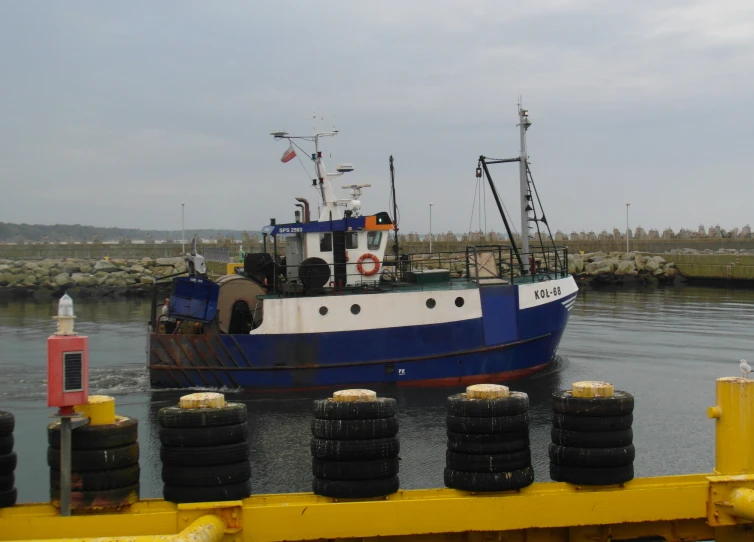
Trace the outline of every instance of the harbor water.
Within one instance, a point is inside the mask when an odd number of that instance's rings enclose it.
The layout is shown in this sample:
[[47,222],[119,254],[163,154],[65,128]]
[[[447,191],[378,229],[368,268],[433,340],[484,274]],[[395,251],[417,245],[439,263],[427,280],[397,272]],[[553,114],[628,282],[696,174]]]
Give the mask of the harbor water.
[[[754,290],[680,286],[655,289],[582,290],[559,348],[560,359],[548,370],[510,384],[511,388],[529,393],[533,463],[537,481],[547,481],[551,393],[578,380],[605,380],[635,395],[634,442],[637,450],[636,477],[711,471],[714,458],[714,426],[706,417],[706,407],[714,403],[714,378],[739,375],[738,361],[743,358],[754,359],[751,323],[754,319]],[[90,337],[90,393],[115,396],[119,414],[138,417],[141,452],[141,497],[161,497],[161,488],[157,412],[161,407],[174,404],[186,390],[150,391],[145,367],[146,329],[150,303],[144,299],[77,301],[77,331]],[[54,410],[46,407],[46,339],[54,330],[55,303],[2,299],[0,303],[0,408],[16,415],[15,439],[19,462],[16,474],[19,502],[48,501],[49,471],[46,462],[46,427]],[[225,390],[229,400],[246,402],[249,414],[253,493],[269,493],[311,491],[310,443],[311,400],[328,396],[332,390],[262,394]],[[445,398],[464,387],[436,388],[385,387],[377,392],[398,399],[401,445],[401,488],[408,489],[442,487],[445,456]]]

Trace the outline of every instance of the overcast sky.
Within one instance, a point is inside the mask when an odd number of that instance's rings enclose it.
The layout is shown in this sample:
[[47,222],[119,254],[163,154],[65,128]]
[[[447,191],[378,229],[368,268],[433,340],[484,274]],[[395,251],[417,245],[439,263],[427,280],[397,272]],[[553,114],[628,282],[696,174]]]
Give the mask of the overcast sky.
[[[531,165],[552,230],[625,228],[626,202],[630,202],[631,227],[741,226],[754,220],[754,7],[752,0],[685,1],[585,1],[549,0],[470,2],[433,0],[313,2],[209,1],[1,1],[0,10],[0,222],[70,223],[155,229],[180,229],[181,201],[187,204],[187,227],[258,229],[272,216],[283,222],[293,217],[295,195],[318,200],[299,161],[279,162],[287,144],[271,139],[270,130],[310,134],[316,109],[318,126],[342,132],[324,147],[329,166],[351,161],[356,169],[346,181],[373,184],[364,194],[362,209],[369,213],[387,209],[389,189],[388,155],[395,155],[402,231],[428,231],[428,202],[433,201],[433,230],[469,230],[478,156],[511,157],[518,153],[516,103],[519,90],[533,122],[528,139]],[[510,210],[517,209],[518,172],[515,165],[495,166],[492,172]],[[487,228],[503,230],[488,192]]]

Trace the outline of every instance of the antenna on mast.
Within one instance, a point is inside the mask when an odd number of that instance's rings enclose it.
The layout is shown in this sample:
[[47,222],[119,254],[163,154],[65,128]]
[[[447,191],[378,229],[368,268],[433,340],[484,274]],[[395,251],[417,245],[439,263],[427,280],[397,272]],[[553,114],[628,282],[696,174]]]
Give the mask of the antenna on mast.
[[397,259],[399,254],[398,223],[398,217],[397,202],[395,192],[395,180],[394,159],[391,154],[389,158],[389,163],[391,182],[391,198],[393,206],[393,219],[395,236],[394,241],[394,253]]

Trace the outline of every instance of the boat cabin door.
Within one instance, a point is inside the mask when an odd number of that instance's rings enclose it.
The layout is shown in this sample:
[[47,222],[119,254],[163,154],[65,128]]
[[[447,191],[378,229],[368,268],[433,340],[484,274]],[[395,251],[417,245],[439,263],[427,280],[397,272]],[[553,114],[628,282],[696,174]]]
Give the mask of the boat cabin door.
[[303,237],[300,233],[287,238],[285,246],[286,254],[286,275],[289,280],[298,280],[299,276],[299,267],[304,259]]
[[345,286],[347,282],[346,249],[346,232],[340,231],[332,231],[333,239],[333,267],[334,281],[336,286]]

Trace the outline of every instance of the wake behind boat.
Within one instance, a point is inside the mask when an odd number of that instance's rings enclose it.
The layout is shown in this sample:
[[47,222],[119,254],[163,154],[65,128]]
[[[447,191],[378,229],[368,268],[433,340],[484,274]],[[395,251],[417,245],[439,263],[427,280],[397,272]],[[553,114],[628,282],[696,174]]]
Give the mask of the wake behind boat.
[[[313,136],[299,137],[276,131],[273,136],[291,141],[283,161],[294,157],[293,139],[313,142],[314,188],[321,199],[319,217],[313,221],[308,200],[298,197],[294,223],[278,224],[274,220],[263,228],[264,252],[245,255],[243,271],[209,281],[203,259],[194,248],[188,257],[190,277],[172,277],[170,298],[162,316],[157,313],[159,284],[155,285],[148,343],[148,363],[152,387],[220,387],[275,390],[375,384],[422,385],[453,385],[511,380],[547,367],[555,355],[577,293],[577,285],[567,271],[567,248],[554,246],[528,166],[525,139],[529,125],[528,112],[519,106],[521,153],[517,158],[497,160],[480,156],[476,176],[487,180],[508,233],[511,245],[468,246],[464,253],[401,254],[397,242],[396,210],[367,215],[361,213],[361,191],[370,185],[346,185],[352,192],[350,199],[336,199],[331,180],[354,170],[350,164],[338,166],[336,173],[327,173],[322,157],[321,138],[334,136],[338,132],[315,132]],[[517,246],[489,169],[490,164],[520,162],[521,193],[521,248]],[[391,230],[396,234],[393,255],[386,256]],[[532,227],[537,229],[539,246],[530,249]],[[540,224],[548,228],[547,242],[543,241]]]

